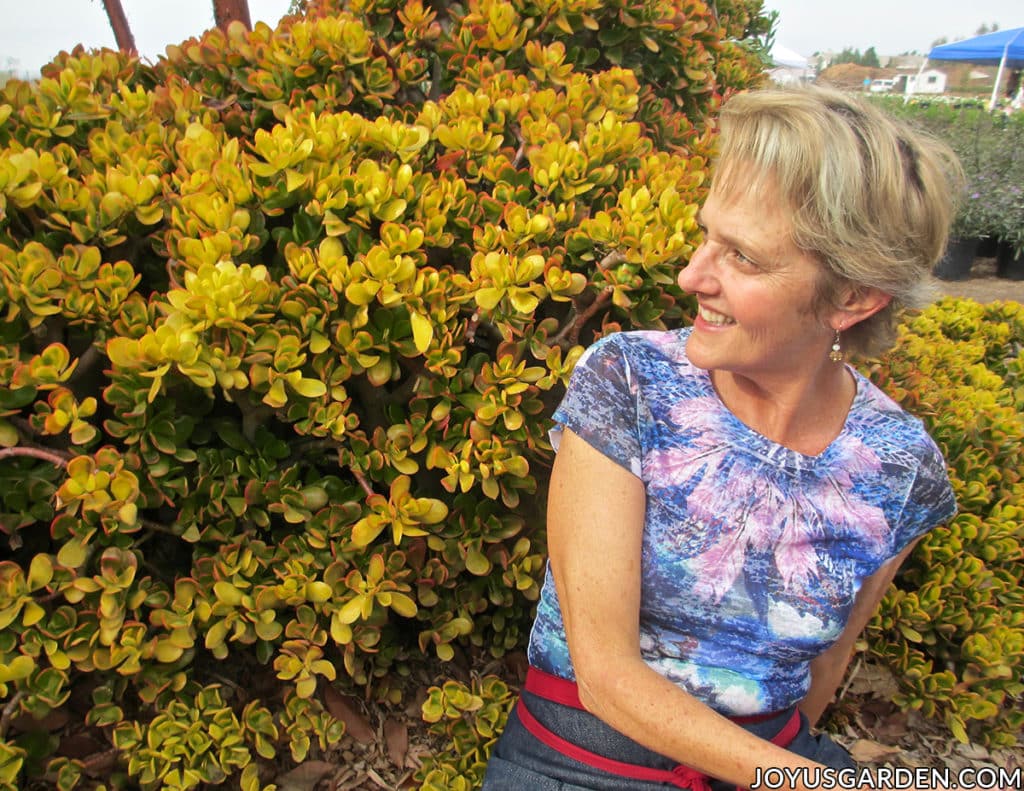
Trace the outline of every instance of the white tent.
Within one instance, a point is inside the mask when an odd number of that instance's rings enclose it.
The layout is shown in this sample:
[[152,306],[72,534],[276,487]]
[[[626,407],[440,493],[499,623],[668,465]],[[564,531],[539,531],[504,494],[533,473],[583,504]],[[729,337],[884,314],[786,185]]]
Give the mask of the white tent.
[[783,67],[795,69],[805,69],[809,68],[809,63],[808,59],[794,51],[776,42],[771,47],[770,55],[773,65],[777,67]]
[[769,73],[773,81],[780,84],[788,84],[804,82],[813,76],[808,59],[789,48],[774,42],[769,54],[771,61],[769,68]]

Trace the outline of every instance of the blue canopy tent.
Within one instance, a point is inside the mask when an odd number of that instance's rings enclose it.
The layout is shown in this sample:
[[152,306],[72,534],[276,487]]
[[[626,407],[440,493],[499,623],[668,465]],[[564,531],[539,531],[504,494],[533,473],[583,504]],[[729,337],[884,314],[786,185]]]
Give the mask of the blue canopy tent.
[[927,56],[931,60],[941,60],[960,61],[986,65],[998,65],[997,73],[990,103],[990,109],[995,106],[1001,77],[1006,68],[1024,68],[1024,27],[1001,30],[979,36],[934,47]]

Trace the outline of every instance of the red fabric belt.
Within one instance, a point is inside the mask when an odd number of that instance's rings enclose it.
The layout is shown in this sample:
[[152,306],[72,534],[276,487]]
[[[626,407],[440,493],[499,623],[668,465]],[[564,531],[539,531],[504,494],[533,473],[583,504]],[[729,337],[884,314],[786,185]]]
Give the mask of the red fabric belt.
[[[693,791],[710,791],[709,778],[701,772],[681,764],[670,770],[657,769],[611,759],[585,749],[564,739],[548,729],[531,714],[521,698],[517,707],[517,713],[525,728],[538,740],[560,753],[585,764],[612,774],[633,779],[664,783]],[[584,710],[579,698],[578,688],[575,683],[529,666],[524,689],[547,700],[577,709]],[[785,747],[793,740],[800,728],[799,712],[794,708],[793,714],[782,728],[770,741],[776,745]],[[778,716],[780,712],[769,714],[730,718],[739,724],[748,724],[767,720]]]

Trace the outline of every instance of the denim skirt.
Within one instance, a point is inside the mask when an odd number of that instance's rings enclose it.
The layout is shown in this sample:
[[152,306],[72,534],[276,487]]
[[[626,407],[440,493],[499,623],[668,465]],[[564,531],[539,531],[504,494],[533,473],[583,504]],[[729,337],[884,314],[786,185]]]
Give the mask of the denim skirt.
[[[668,783],[622,777],[585,764],[544,744],[526,729],[518,713],[519,706],[525,705],[532,716],[546,728],[579,747],[604,757],[631,764],[671,772],[679,765],[672,759],[651,751],[615,730],[588,712],[550,701],[524,690],[518,703],[509,716],[506,728],[493,748],[481,791],[650,791],[675,787]],[[846,750],[825,735],[812,735],[806,718],[800,713],[800,729],[786,749],[827,766],[852,769],[857,766]],[[761,738],[772,739],[793,716],[791,708],[770,719],[741,726]],[[734,785],[710,779],[711,791],[736,791]]]

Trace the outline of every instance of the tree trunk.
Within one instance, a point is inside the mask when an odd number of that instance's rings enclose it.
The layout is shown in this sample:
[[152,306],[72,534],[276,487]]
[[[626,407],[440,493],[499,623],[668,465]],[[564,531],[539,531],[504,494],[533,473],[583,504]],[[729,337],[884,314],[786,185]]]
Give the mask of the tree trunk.
[[252,29],[251,19],[247,0],[213,0],[215,22],[218,27],[226,31],[230,23],[236,20],[241,22],[248,30]]
[[132,32],[120,0],[102,0],[119,50],[133,54],[137,54],[137,50]]

